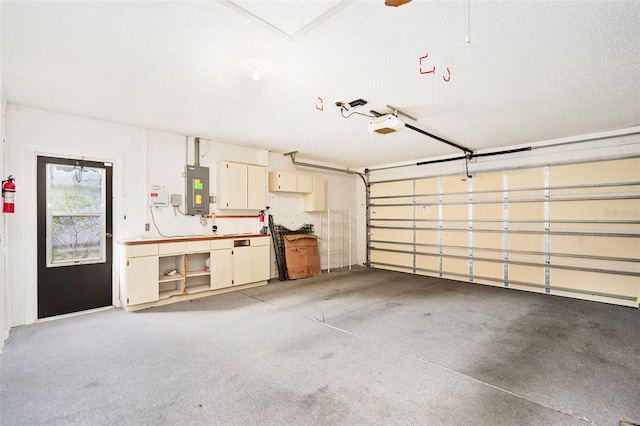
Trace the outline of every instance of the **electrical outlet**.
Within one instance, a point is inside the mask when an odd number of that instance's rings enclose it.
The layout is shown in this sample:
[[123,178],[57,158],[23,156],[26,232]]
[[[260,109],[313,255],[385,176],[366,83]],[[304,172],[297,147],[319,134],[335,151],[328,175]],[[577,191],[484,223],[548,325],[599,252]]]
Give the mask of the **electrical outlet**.
[[150,225],[149,223],[145,223],[145,231],[150,231]]

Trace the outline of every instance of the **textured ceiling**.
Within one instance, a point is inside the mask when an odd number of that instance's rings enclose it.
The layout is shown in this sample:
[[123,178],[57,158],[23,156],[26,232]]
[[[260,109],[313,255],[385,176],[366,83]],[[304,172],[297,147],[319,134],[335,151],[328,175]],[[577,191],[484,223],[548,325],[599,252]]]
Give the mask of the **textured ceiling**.
[[[408,129],[386,135],[367,132],[368,118],[357,114],[345,120],[334,102],[363,98],[370,103],[351,112],[385,111],[389,103],[418,118],[412,125],[474,150],[500,147],[632,126],[640,124],[640,3],[636,1],[413,1],[398,8],[385,7],[383,0],[370,1],[316,2],[320,7],[311,12],[302,8],[303,2],[248,2],[281,14],[263,18],[269,25],[237,10],[244,2],[55,2],[0,2],[2,25],[1,73],[8,102],[280,152],[299,151],[299,157],[354,167],[364,167],[460,153],[456,149]],[[252,81],[250,63],[262,63],[262,80]],[[296,4],[300,9],[284,11]]]

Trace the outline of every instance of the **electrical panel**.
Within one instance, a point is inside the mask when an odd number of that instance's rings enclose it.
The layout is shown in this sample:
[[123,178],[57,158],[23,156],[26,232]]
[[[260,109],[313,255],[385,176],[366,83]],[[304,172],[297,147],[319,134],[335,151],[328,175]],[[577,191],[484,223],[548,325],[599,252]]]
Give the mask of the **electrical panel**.
[[186,214],[191,215],[204,215],[209,214],[209,167],[186,165],[186,189],[185,193],[186,203]]

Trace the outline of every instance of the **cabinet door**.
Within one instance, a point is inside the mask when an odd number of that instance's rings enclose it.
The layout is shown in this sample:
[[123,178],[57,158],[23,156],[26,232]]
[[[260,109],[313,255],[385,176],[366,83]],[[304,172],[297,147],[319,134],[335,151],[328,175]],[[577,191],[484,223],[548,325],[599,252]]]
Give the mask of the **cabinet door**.
[[230,287],[232,286],[233,273],[232,264],[232,249],[216,250],[211,252],[211,290]]
[[126,305],[133,305],[156,301],[159,299],[159,288],[158,279],[159,263],[157,255],[147,257],[130,258],[127,260],[126,273]]
[[247,198],[246,203],[248,209],[261,210],[265,208],[267,204],[267,185],[266,168],[262,166],[247,165]]
[[269,245],[263,245],[259,246],[252,247],[252,256],[253,276],[252,281],[262,281],[270,279],[270,249]]
[[219,179],[220,183],[219,192],[220,199],[217,205],[219,209],[247,209],[247,165],[239,163],[226,162],[221,164]]
[[289,172],[275,171],[277,172],[270,172],[269,177],[269,190],[272,192],[296,192],[297,184],[297,179],[295,173]]
[[303,193],[313,193],[313,177],[308,175],[296,174],[296,192]]
[[313,189],[312,193],[303,195],[303,207],[304,211],[325,211],[325,181],[323,178],[313,177]]
[[233,250],[233,285],[240,285],[252,282],[253,277],[252,270],[253,265],[252,262],[252,247],[248,246],[246,247],[235,247]]

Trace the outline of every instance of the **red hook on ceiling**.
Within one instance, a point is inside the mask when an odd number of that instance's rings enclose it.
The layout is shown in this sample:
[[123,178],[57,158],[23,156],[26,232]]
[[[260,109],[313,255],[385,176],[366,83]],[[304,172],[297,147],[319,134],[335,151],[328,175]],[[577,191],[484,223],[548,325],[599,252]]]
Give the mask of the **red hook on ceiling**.
[[428,74],[435,73],[435,65],[432,70],[428,71],[423,71],[422,68],[422,61],[428,57],[428,52],[425,56],[421,57],[420,56],[420,60],[419,64],[420,66],[419,70],[420,74]]
[[444,81],[447,82],[449,82],[451,77],[449,68],[447,66],[446,70],[447,70],[448,75],[446,78],[444,75],[442,76]]

